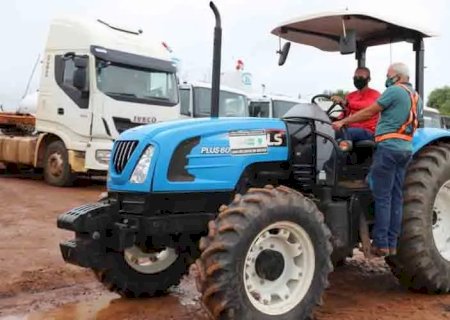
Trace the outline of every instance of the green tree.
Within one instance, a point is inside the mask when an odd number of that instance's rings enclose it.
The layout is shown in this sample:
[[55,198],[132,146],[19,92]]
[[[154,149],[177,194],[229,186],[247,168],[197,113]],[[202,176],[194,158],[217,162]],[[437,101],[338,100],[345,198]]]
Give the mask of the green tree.
[[434,108],[438,109],[442,115],[443,114],[450,115],[450,86],[443,86],[445,87],[435,89],[431,92],[428,98],[428,106]]

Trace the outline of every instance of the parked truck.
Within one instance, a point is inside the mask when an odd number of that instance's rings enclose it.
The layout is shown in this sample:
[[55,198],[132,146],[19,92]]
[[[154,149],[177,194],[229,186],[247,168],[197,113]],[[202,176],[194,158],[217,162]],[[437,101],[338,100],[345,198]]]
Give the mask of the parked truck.
[[[190,83],[184,83],[179,86],[180,92],[180,110],[182,118],[189,117],[197,118],[206,117],[210,117],[211,85],[210,83],[200,82],[192,82]],[[222,117],[245,117],[249,115],[248,110],[248,99],[245,92],[226,86],[221,86],[220,90],[219,107],[219,115]]]
[[253,95],[250,97],[249,110],[249,116],[254,117],[276,118],[280,118],[294,106],[302,102],[301,100],[285,96],[277,95]]
[[425,127],[434,128],[445,128],[445,127],[442,122],[441,116],[439,110],[429,107],[424,107],[424,125]]
[[[78,174],[106,174],[110,154],[113,142],[123,131],[139,125],[177,119],[180,111],[176,72],[176,68],[166,50],[160,42],[144,36],[142,30],[135,31],[121,28],[100,20],[94,21],[73,17],[56,18],[51,24],[43,58],[36,115],[12,114],[0,113],[0,127],[4,133],[0,137],[0,162],[43,169],[45,179],[49,184],[57,186],[69,186]],[[19,129],[25,124],[34,130],[24,131]]]

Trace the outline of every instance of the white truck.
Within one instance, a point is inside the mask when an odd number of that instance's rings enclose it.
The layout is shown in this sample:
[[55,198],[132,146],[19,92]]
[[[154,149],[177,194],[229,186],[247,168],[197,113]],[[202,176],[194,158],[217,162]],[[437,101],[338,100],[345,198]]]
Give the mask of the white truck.
[[[70,186],[77,174],[106,174],[113,141],[123,131],[138,125],[177,119],[180,112],[176,68],[166,50],[159,41],[146,37],[141,30],[129,30],[112,25],[100,20],[89,20],[76,17],[63,17],[55,20],[51,23],[43,60],[37,107],[34,122],[34,133],[19,136],[9,134],[0,136],[0,162],[8,164],[19,164],[43,169],[45,179],[49,184],[57,186]],[[20,123],[21,115],[0,114],[0,124]],[[25,117],[30,124],[30,115]]]
[[[210,117],[211,105],[211,83],[195,82],[190,83],[184,83],[179,85],[180,97],[180,109],[181,117],[186,118],[191,117],[195,118],[204,117]],[[249,115],[248,110],[248,99],[245,92],[232,88],[221,85],[219,103],[219,116],[224,117],[246,117]]]
[[303,102],[302,100],[296,99],[290,97],[278,95],[253,95],[250,97],[249,110],[249,115],[252,117],[280,118],[295,105]]
[[439,110],[429,107],[424,107],[423,114],[424,122],[424,126],[430,128],[444,128]]

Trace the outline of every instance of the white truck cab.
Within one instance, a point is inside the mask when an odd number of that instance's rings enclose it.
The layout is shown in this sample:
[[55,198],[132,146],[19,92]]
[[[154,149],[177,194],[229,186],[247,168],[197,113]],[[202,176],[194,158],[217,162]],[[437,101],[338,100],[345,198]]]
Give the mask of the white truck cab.
[[[191,83],[184,83],[179,85],[180,95],[180,111],[181,117],[191,117],[195,118],[200,117],[210,117],[211,105],[211,84],[200,82],[193,82]],[[248,99],[245,92],[232,88],[224,86],[221,86],[220,92],[219,111],[219,116],[224,117],[246,117],[249,115],[248,110]]]
[[176,75],[176,70],[161,42],[154,41],[153,46],[142,32],[120,29],[101,21],[87,21],[74,18],[65,18],[53,21],[50,28],[41,78],[36,116],[36,131],[54,134],[61,139],[69,152],[75,152],[79,159],[84,158],[84,162],[77,167],[83,166],[86,170],[107,170],[109,155],[113,141],[123,131],[137,125],[177,119],[179,112],[179,104]]
[[424,123],[424,127],[431,128],[445,128],[441,119],[441,116],[439,110],[429,107],[424,107],[423,113]]
[[290,97],[278,95],[253,95],[250,97],[249,110],[249,115],[252,117],[280,118],[295,105],[302,103],[302,100],[296,99]]
[[[138,125],[178,119],[180,111],[176,67],[168,53],[160,41],[150,38],[140,30],[126,30],[99,20],[92,20],[75,17],[66,17],[53,20],[50,27],[44,55],[35,118],[35,134],[26,138],[28,151],[31,156],[26,160],[15,160],[20,152],[6,152],[5,150],[20,150],[7,147],[0,154],[0,161],[28,165],[44,169],[44,176],[48,183],[59,186],[70,185],[74,175],[81,173],[106,173],[112,144],[121,132]],[[4,138],[3,144],[19,144],[25,137],[12,137]]]

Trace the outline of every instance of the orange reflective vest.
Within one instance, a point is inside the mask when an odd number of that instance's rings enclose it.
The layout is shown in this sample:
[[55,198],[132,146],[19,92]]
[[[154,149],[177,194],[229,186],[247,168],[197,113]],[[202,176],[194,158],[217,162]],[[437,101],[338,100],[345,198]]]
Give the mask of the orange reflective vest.
[[[389,139],[400,139],[408,141],[412,141],[413,136],[415,131],[418,127],[418,116],[417,111],[419,101],[419,97],[418,93],[409,89],[406,85],[400,84],[396,84],[407,91],[410,97],[411,101],[411,106],[408,118],[401,126],[396,132],[385,133],[375,136],[375,142],[380,142]],[[407,132],[408,127],[412,127],[412,131],[411,129],[410,132]]]

